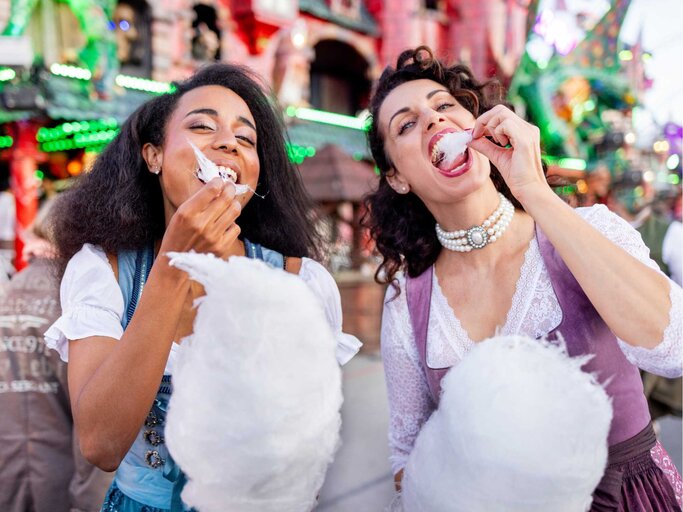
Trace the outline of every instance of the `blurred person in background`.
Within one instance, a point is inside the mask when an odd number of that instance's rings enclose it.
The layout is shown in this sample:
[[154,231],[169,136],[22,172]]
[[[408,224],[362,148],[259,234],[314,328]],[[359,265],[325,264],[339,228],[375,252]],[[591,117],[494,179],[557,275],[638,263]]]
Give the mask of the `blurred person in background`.
[[585,179],[587,189],[585,193],[580,197],[579,206],[589,207],[598,204],[605,204],[610,191],[610,187],[612,179],[610,171],[605,163],[600,162],[596,167],[589,171]]
[[662,250],[664,263],[668,266],[670,277],[680,285],[683,286],[683,225],[681,215],[681,209],[682,197],[680,188],[671,209],[671,216],[672,220],[664,237]]
[[6,282],[14,272],[13,262],[14,256],[15,230],[16,217],[15,202],[14,196],[10,189],[9,182],[9,173],[0,174],[0,283]]
[[28,267],[13,276],[0,293],[0,412],[0,511],[5,512],[98,512],[105,493],[111,480],[110,476],[86,462],[80,454],[77,443],[73,438],[73,423],[67,389],[67,367],[57,353],[46,349],[42,333],[60,314],[58,283],[52,273],[52,259],[55,253],[45,226],[49,203],[42,208],[32,229],[28,232],[24,253],[29,263]]

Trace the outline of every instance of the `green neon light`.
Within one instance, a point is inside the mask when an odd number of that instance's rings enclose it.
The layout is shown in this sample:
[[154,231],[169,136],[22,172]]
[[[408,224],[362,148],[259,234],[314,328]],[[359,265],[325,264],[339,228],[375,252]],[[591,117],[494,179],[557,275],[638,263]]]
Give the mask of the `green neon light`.
[[[159,94],[170,93],[175,91],[175,86],[167,82],[162,82],[136,77],[124,75],[117,75],[115,81],[118,86],[125,88]],[[87,69],[74,66],[59,64],[55,63],[50,66],[50,71],[57,76],[61,76],[83,80],[90,80],[92,76],[91,72]]]
[[57,76],[61,76],[83,80],[90,80],[92,76],[91,72],[87,69],[74,66],[59,64],[55,63],[50,66],[50,71]]
[[12,147],[13,143],[13,138],[10,136],[0,136],[0,149],[4,148],[8,148]]
[[142,78],[123,75],[118,75],[115,80],[117,85],[125,88],[160,94],[169,93],[174,91],[175,87],[171,84],[167,82],[159,82]]
[[89,132],[76,134],[73,138],[49,141],[40,144],[40,150],[44,152],[48,152],[65,151],[73,149],[82,148],[103,147],[117,136],[120,130],[116,129],[106,130],[94,132]]
[[13,69],[9,68],[0,68],[0,82],[2,82],[12,80],[16,77],[16,73]]
[[560,167],[568,169],[579,170],[585,170],[587,166],[586,161],[582,159],[576,158],[560,158],[558,164]]
[[307,158],[315,156],[316,152],[315,148],[310,146],[302,146],[289,144],[286,149],[289,157],[290,161],[296,164],[300,164]]
[[360,118],[329,112],[302,107],[296,107],[290,106],[286,108],[285,113],[290,117],[295,117],[299,119],[348,128],[360,130],[366,129],[366,118]]
[[36,135],[37,142],[47,142],[59,140],[66,138],[73,134],[85,132],[108,130],[118,128],[118,121],[114,118],[105,118],[92,121],[77,121],[64,123],[53,128],[40,128]]

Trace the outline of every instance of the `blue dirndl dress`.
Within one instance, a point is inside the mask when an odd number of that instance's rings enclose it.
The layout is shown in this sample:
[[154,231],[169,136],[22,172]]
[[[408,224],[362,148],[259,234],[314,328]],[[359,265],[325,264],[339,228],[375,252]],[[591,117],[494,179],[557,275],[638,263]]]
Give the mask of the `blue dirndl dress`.
[[[120,464],[113,481],[105,497],[101,512],[194,512],[183,503],[180,496],[186,480],[184,475],[169,453],[164,440],[164,424],[168,405],[172,391],[172,375],[164,374],[152,407],[132,446]],[[154,246],[150,245],[137,251],[123,251],[118,256],[118,280],[124,300],[124,312],[122,326],[125,330],[135,311],[154,260]],[[261,260],[276,268],[284,268],[284,257],[279,253],[244,239],[247,257]]]

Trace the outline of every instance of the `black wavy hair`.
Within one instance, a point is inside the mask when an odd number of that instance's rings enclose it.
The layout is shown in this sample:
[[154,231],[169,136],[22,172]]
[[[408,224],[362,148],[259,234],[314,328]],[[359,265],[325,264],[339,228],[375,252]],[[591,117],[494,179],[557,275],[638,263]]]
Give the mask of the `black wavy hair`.
[[86,243],[98,244],[108,253],[115,254],[123,250],[137,249],[163,236],[165,229],[163,201],[158,177],[150,172],[142,155],[142,148],[147,142],[160,147],[164,141],[167,123],[183,94],[198,87],[217,85],[230,89],[245,101],[255,120],[258,141],[257,150],[260,163],[260,175],[257,190],[266,199],[252,198],[242,211],[238,221],[242,236],[289,256],[302,257],[319,257],[319,235],[311,226],[313,204],[303,186],[299,172],[290,161],[286,152],[284,123],[266,95],[260,79],[246,67],[221,63],[207,66],[199,70],[191,78],[176,84],[175,92],[154,98],[140,107],[127,119],[118,135],[97,158],[91,171],[80,177],[74,186],[60,196],[53,209],[52,218],[62,273],[69,259]]
[[[390,187],[387,178],[393,172],[393,165],[385,151],[383,137],[379,129],[379,111],[386,97],[399,85],[413,80],[428,79],[443,85],[458,101],[461,105],[477,117],[494,106],[503,103],[503,87],[496,81],[478,82],[469,68],[459,64],[448,67],[434,57],[431,49],[424,45],[401,53],[397,60],[396,68],[387,67],[381,75],[370,103],[371,124],[368,133],[369,147],[380,173],[378,188],[364,198],[367,212],[363,219],[363,225],[368,228],[382,257],[382,261],[375,275],[375,280],[381,284],[392,283],[397,271],[404,270],[411,277],[418,276],[433,264],[441,250],[435,231],[435,218],[415,193],[399,194]],[[497,169],[491,164],[491,178],[497,189],[513,202],[516,208],[522,209],[521,205],[514,197]]]

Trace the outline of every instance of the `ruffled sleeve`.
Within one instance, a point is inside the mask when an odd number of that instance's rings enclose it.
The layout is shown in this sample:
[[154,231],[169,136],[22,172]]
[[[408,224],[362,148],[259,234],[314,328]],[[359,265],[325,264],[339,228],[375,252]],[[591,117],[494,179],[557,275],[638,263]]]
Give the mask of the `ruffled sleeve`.
[[362,344],[355,336],[342,332],[342,315],[341,300],[338,287],[330,273],[319,263],[308,258],[302,258],[302,265],[299,275],[318,298],[323,307],[328,322],[337,340],[336,357],[339,364],[344,365],[358,352]]
[[123,333],[121,323],[124,306],[123,298],[113,271],[105,254],[99,247],[86,243],[81,250],[72,257],[68,264],[61,283],[60,295],[62,314],[52,326],[45,332],[45,342],[48,347],[58,351],[62,360],[68,361],[68,341],[81,339],[93,336],[104,336],[119,340]]
[[[667,377],[679,377],[683,372],[683,325],[680,320],[683,315],[683,289],[669,278],[669,296],[671,304],[669,312],[669,323],[665,329],[661,342],[655,347],[650,349],[631,345],[618,339],[622,352],[631,363],[648,372]],[[597,205],[592,207],[577,209],[581,215],[605,236],[644,264],[662,273],[656,262],[650,258],[650,250],[644,243],[640,234],[624,220],[609,210],[603,205]]]

